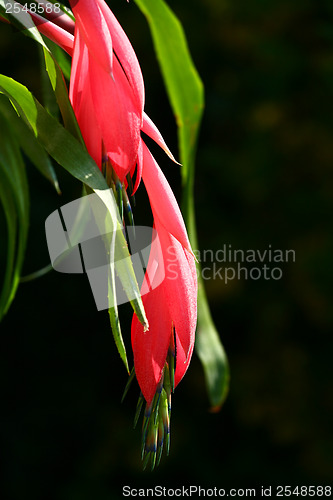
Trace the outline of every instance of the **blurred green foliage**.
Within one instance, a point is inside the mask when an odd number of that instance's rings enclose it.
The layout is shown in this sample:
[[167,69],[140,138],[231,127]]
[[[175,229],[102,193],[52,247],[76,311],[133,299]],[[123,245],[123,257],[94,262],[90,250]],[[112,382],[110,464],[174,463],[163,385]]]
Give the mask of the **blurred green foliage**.
[[[32,283],[22,284],[15,302],[1,325],[1,384],[2,406],[0,429],[3,497],[7,499],[98,499],[121,498],[122,486],[142,487],[159,484],[171,487],[193,484],[209,487],[246,487],[275,484],[329,484],[332,471],[332,310],[333,123],[333,3],[329,0],[254,0],[169,0],[169,4],[182,21],[194,60],[206,88],[206,107],[197,154],[196,207],[200,248],[216,250],[230,244],[235,249],[295,249],[297,261],[282,264],[282,280],[237,280],[227,283],[212,279],[205,282],[214,318],[231,362],[231,383],[229,396],[220,414],[209,414],[200,362],[195,359],[173,398],[171,453],[154,473],[142,473],[139,452],[140,430],[131,430],[138,391],[133,387],[122,406],[120,400],[127,377],[112,341],[107,314],[97,313],[85,276],[67,276],[54,273]],[[175,125],[155,59],[147,24],[134,4],[114,1],[111,6],[129,35],[141,63],[146,85],[146,108],[175,152],[177,142]],[[31,224],[25,268],[26,274],[48,263],[43,221],[53,210],[80,195],[80,187],[58,169],[63,195],[59,199],[47,182],[28,166],[31,201]],[[0,25],[1,72],[22,82],[42,101],[37,47],[10,27]],[[180,171],[151,146],[175,190],[180,190]],[[135,215],[138,223],[146,223],[147,199],[140,191]],[[122,321],[129,345],[130,309],[122,308]],[[4,221],[1,213],[1,259]]]

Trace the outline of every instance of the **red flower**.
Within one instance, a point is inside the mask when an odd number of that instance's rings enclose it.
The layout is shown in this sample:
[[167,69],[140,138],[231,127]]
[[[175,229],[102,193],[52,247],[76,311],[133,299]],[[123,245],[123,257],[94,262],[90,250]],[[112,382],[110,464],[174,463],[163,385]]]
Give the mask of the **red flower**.
[[[162,376],[170,344],[174,344],[176,355],[175,386],[179,383],[186,371],[190,361],[194,345],[194,339],[196,324],[197,282],[195,263],[181,214],[173,193],[162,172],[143,141],[143,165],[142,178],[148,193],[154,217],[155,226],[161,245],[161,252],[158,252],[157,244],[151,251],[147,272],[149,279],[153,273],[151,268],[160,265],[164,266],[165,277],[162,283],[142,297],[150,329],[146,332],[134,314],[132,324],[132,344],[134,355],[135,372],[143,395],[149,406],[152,401]],[[144,280],[143,287],[144,291],[148,285]]]
[[113,168],[121,181],[125,179],[126,175],[135,168],[140,138],[140,130],[143,122],[144,86],[140,67],[130,42],[111,11],[103,0],[81,0],[71,2],[76,20],[75,24],[74,45],[70,90],[70,97],[81,131],[89,152],[101,168],[102,160],[102,143]]

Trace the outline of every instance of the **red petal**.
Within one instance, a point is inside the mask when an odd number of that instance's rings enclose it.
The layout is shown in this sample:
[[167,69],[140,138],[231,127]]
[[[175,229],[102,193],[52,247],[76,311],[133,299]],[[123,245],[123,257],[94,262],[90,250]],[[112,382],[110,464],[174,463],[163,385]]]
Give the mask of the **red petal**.
[[136,179],[132,194],[135,194],[140,184],[142,176],[143,160],[142,141],[140,140],[139,144],[137,160],[137,164]]
[[88,50],[80,34],[79,28],[75,27],[74,48],[72,62],[70,82],[69,91],[69,96],[74,110],[77,115],[78,113],[81,102],[82,92],[88,77],[89,64],[88,63]]
[[[50,21],[56,24],[62,28],[69,33],[74,34],[75,23],[68,15],[63,12],[59,13],[59,7],[58,7],[50,2],[48,2],[48,11],[44,10],[43,15]],[[39,1],[37,2],[40,4],[43,2]],[[46,6],[44,3],[44,9]]]
[[185,226],[181,213],[174,195],[163,173],[144,142],[142,140],[143,154],[143,167],[142,176],[150,201],[150,203],[154,212],[165,229],[169,232],[187,249],[192,253]]
[[186,251],[179,242],[169,233],[163,227],[156,216],[154,215],[156,228],[161,244],[164,262],[165,276],[164,283],[165,295],[172,320],[179,341],[186,357],[192,352],[195,338],[195,334],[197,315],[197,282],[194,259],[190,254],[187,258]]
[[161,134],[158,129],[154,123],[146,113],[144,111],[143,116],[143,122],[141,130],[151,138],[162,148],[172,161],[173,161],[178,164],[179,164],[175,159],[165,142]]
[[[173,327],[175,328],[177,354],[176,361],[175,386],[179,383],[188,368],[193,350],[195,337],[197,306],[197,281],[193,256],[170,234],[166,230],[154,213],[155,224],[159,240],[153,240],[148,265],[147,272],[141,290],[143,297],[143,302],[149,324],[149,331],[145,331],[134,314],[132,324],[132,342],[136,375],[142,392],[148,404],[153,400],[157,385],[160,380],[166,359]],[[165,273],[164,279],[160,285],[154,288],[160,281]]]
[[102,138],[98,123],[97,122],[94,107],[94,103],[91,96],[89,79],[87,81],[82,96],[83,103],[80,107],[77,115],[77,119],[85,144],[90,155],[94,160],[100,169],[102,164]]
[[150,404],[155,394],[157,385],[161,378],[170,342],[171,330],[171,321],[168,310],[165,305],[165,301],[163,291],[163,284],[142,298],[150,328],[145,333],[135,314],[133,315],[132,328],[131,332],[132,338],[132,345],[134,356],[134,363],[136,376],[143,395],[148,404]]
[[[153,398],[165,363],[173,327],[175,327],[177,356],[176,361],[175,386],[179,383],[188,368],[194,347],[197,309],[197,284],[194,260],[174,237],[167,232],[156,217],[155,219],[156,228],[162,252],[162,261],[158,245],[152,245],[146,276],[141,290],[143,294],[150,290],[143,298],[143,302],[149,324],[149,331],[145,332],[134,314],[132,324],[132,342],[136,375],[142,392],[149,405]],[[156,267],[156,261],[158,264],[155,279],[160,280],[162,262],[164,268],[165,278],[161,285],[154,289],[154,274]]]
[[100,64],[110,76],[112,73],[112,64],[113,52],[111,35],[109,29],[102,13],[96,1],[97,0],[71,0],[70,2],[76,19],[76,23],[81,31],[90,53],[95,60]]
[[195,343],[191,344],[189,352],[186,355],[183,348],[178,336],[176,332],[177,359],[176,357],[175,383],[175,388],[179,384],[186,372],[190,363]]
[[111,34],[112,35],[113,47],[118,58],[124,70],[132,88],[139,109],[143,112],[144,104],[144,84],[141,69],[133,48],[125,33],[114,15],[104,0],[96,0],[103,14]]
[[[152,244],[146,275],[141,290],[143,294],[143,303],[149,324],[149,330],[145,332],[143,327],[134,313],[133,318],[131,332],[135,371],[138,382],[142,392],[148,404],[150,404],[155,394],[157,385],[161,378],[169,346],[172,329],[172,324],[170,316],[170,312],[165,299],[164,281],[154,289],[154,284],[159,283],[160,276],[158,268],[158,264],[162,265],[163,259],[158,241],[154,240]],[[157,275],[156,272],[156,263],[157,265]]]
[[127,174],[136,165],[140,136],[141,115],[138,112],[133,99],[133,94],[125,75],[116,59],[114,61],[114,80],[95,62],[93,58],[89,57],[89,71],[91,91],[95,109],[95,112],[107,153],[112,165],[121,181],[123,181]]
[[82,135],[88,151],[99,167],[101,169],[102,140],[101,133],[96,118],[94,106],[91,93],[89,75],[88,76],[89,66],[89,55],[87,47],[83,39],[77,26],[75,27],[75,40],[70,83],[69,95]]
[[74,36],[52,22],[48,21],[44,18],[35,13],[29,11],[29,15],[30,14],[35,24],[39,31],[57,44],[62,48],[70,55],[72,56],[74,43]]

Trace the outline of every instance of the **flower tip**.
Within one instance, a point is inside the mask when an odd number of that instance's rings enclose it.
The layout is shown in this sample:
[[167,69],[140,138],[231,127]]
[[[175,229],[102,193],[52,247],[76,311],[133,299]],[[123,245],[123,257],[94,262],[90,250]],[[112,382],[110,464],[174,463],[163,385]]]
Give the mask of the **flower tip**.
[[167,153],[170,159],[176,164],[181,167],[183,167],[183,164],[177,161],[171,152],[170,150],[169,152],[170,154]]
[[164,142],[164,147],[162,147],[162,148],[169,158],[176,164],[182,167],[183,165],[175,159],[174,155],[172,153],[166,144]]
[[154,123],[144,111],[143,116],[142,126],[141,130],[158,144],[173,162],[181,166],[179,162],[178,163],[168,147],[162,136],[160,132]]

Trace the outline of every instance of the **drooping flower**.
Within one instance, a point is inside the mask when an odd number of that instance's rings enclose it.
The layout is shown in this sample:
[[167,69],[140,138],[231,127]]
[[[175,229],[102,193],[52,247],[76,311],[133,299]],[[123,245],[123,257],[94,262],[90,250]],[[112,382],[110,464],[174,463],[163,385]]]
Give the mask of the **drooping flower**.
[[107,165],[122,183],[136,172],[135,192],[142,178],[148,194],[154,218],[154,224],[159,238],[160,246],[152,245],[146,276],[141,289],[146,288],[157,265],[163,266],[165,277],[161,284],[142,297],[150,329],[146,332],[134,314],[131,332],[135,372],[146,406],[143,433],[143,454],[155,464],[157,449],[160,455],[164,440],[169,436],[170,403],[171,391],[180,381],[188,368],[193,350],[196,321],[196,307],[197,285],[195,262],[181,213],[173,193],[161,170],[141,137],[141,130],[152,138],[174,160],[156,126],[144,112],[144,85],[141,70],[133,49],[126,35],[104,0],[69,0],[76,19],[74,37],[70,32],[73,28],[59,21],[57,27],[53,22],[37,23],[40,31],[54,40],[72,56],[72,67],[69,94],[87,149],[101,170]]
[[[150,459],[152,468],[161,456],[165,436],[168,450],[170,431],[169,427],[171,406],[171,393],[183,377],[190,363],[194,345],[197,314],[197,280],[195,263],[183,220],[178,205],[171,189],[161,170],[145,144],[142,140],[142,156],[143,160],[142,177],[149,197],[154,219],[154,224],[158,235],[160,246],[152,244],[146,275],[142,288],[144,292],[150,284],[152,290],[143,296],[143,302],[150,327],[146,332],[137,317],[133,315],[131,332],[135,371],[137,379],[146,403],[142,441],[142,454],[146,465]],[[151,281],[159,266],[163,266],[164,280],[155,288]],[[160,282],[158,274],[155,279]],[[165,411],[167,406],[167,418]]]
[[[164,266],[165,278],[161,284],[142,297],[150,327],[146,333],[137,318],[133,316],[132,329],[132,342],[136,375],[143,394],[148,405],[152,402],[158,384],[162,376],[170,344],[174,344],[176,352],[175,386],[179,383],[187,368],[190,360],[194,344],[194,336],[196,324],[196,305],[197,285],[195,264],[182,217],[179,208],[172,192],[162,172],[145,144],[143,142],[143,154],[144,162],[142,176],[150,201],[154,218],[155,227],[161,244],[161,255],[151,252],[147,272],[148,280],[151,275],[150,267],[159,264]],[[145,290],[147,285],[144,281],[143,287]]]

